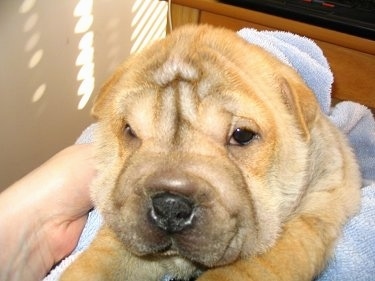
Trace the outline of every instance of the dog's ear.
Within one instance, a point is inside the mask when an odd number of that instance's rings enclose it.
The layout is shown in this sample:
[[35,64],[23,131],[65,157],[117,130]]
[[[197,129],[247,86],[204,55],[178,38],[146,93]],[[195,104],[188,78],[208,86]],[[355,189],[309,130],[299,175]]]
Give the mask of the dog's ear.
[[106,82],[102,87],[99,93],[96,97],[92,108],[91,111],[92,116],[98,119],[100,115],[102,115],[105,108],[108,108],[108,103],[113,99],[114,95],[114,87],[120,79],[124,72],[124,68],[120,67],[115,72]]
[[319,110],[319,106],[315,97],[313,93],[304,82],[300,79],[293,79],[293,81],[289,81],[283,77],[280,82],[282,98],[288,109],[294,116],[302,132],[303,137],[308,141],[310,138],[310,131],[316,119]]

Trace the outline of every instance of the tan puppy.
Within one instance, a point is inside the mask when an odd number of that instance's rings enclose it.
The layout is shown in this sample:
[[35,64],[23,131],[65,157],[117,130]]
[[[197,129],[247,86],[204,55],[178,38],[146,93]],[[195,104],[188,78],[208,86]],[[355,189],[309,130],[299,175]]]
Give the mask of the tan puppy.
[[105,223],[94,242],[66,272],[61,280],[104,280],[159,281],[167,274],[183,280],[200,275],[198,281],[311,280],[324,268],[343,225],[357,209],[359,202],[360,175],[354,157],[343,136],[321,112],[313,94],[296,72],[260,48],[249,44],[231,31],[204,26],[188,26],[174,32],[166,38],[127,60],[104,87],[94,105],[93,112],[98,119],[97,154],[99,175],[92,187],[92,196],[96,206],[104,216]]

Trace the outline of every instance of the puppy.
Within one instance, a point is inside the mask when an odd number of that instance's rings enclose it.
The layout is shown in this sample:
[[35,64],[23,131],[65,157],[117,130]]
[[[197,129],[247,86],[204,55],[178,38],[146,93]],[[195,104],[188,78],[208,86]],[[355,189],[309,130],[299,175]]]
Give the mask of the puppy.
[[128,59],[105,85],[94,103],[93,114],[98,118],[98,128],[96,137],[98,176],[92,187],[92,197],[105,222],[93,243],[66,271],[61,280],[98,280],[159,281],[168,276],[181,280],[196,278],[200,281],[311,280],[322,271],[345,222],[355,213],[359,204],[360,173],[352,152],[343,136],[321,112],[313,94],[296,72],[262,49],[246,42],[231,31],[207,26],[187,26],[173,32],[164,39]]

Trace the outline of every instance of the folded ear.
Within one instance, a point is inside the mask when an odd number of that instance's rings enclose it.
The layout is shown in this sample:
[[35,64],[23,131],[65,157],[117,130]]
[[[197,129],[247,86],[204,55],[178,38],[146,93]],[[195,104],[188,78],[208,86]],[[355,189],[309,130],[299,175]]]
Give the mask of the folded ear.
[[124,68],[120,67],[115,72],[106,82],[102,87],[99,93],[95,98],[93,106],[91,110],[91,114],[97,119],[103,114],[106,108],[108,108],[108,103],[113,99],[114,95],[114,91],[113,89],[114,87],[120,79],[124,72]]
[[319,106],[315,96],[312,91],[301,79],[296,79],[294,76],[291,81],[284,78],[281,79],[281,92],[283,100],[286,105],[288,109],[295,118],[299,126],[306,141],[310,140],[310,131],[316,119],[319,110]]

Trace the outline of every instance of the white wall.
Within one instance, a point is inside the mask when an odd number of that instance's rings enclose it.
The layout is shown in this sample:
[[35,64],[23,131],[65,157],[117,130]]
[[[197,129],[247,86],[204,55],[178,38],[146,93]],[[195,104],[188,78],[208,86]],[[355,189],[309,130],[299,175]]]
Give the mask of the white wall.
[[[139,46],[165,34],[166,16],[166,3],[155,0],[66,0],[62,1],[40,0],[0,0],[0,190],[38,165],[62,148],[74,142],[84,128],[93,121],[89,114],[92,100],[91,93],[95,94],[117,65]],[[90,96],[87,105],[81,100]],[[84,80],[86,87],[81,86]]]

